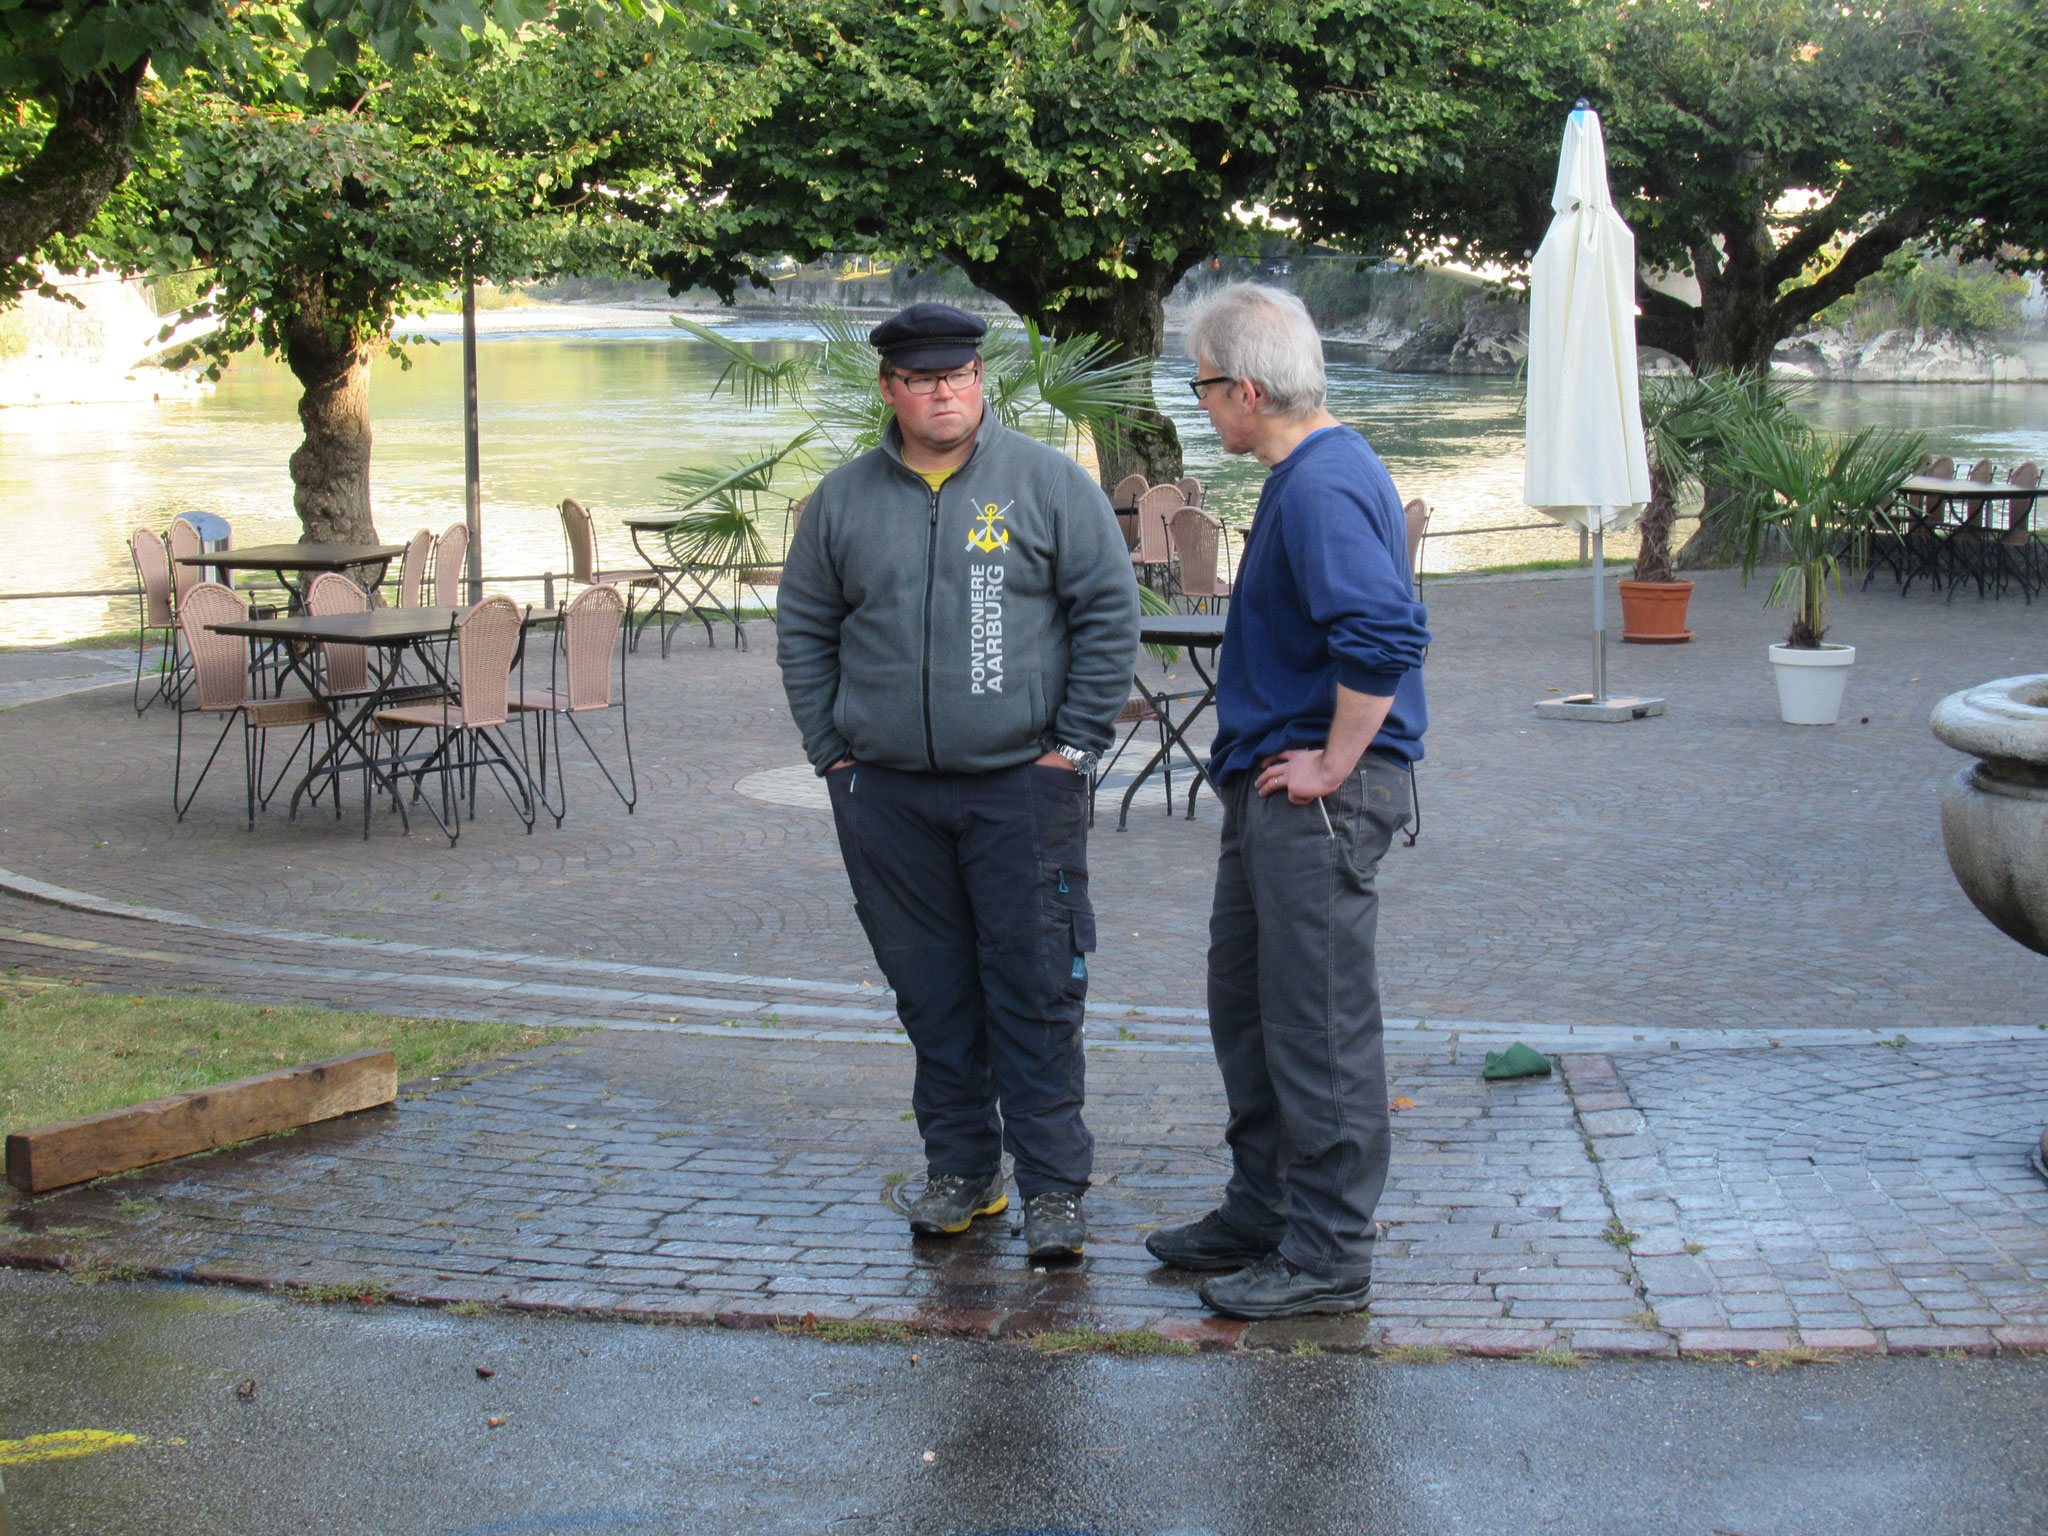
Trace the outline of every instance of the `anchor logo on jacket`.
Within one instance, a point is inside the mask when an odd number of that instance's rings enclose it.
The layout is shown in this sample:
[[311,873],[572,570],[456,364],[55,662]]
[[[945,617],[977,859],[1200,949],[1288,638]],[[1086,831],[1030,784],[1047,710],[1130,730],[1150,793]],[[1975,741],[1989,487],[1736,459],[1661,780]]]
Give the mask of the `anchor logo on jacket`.
[[1000,548],[1007,548],[1009,537],[1008,530],[994,526],[1003,520],[1009,505],[1014,505],[1014,501],[1000,508],[989,502],[977,514],[978,524],[968,535],[967,548],[980,550],[985,554],[992,553]]

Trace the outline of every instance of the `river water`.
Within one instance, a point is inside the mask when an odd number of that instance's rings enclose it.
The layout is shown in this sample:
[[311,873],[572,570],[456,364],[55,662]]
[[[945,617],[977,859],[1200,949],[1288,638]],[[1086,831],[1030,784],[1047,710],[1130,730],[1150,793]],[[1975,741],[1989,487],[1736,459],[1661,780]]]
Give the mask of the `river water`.
[[[604,315],[608,329],[573,330],[580,315],[493,313],[479,345],[486,578],[563,570],[566,560],[556,505],[571,494],[597,512],[601,559],[622,564],[632,553],[616,514],[671,503],[661,475],[682,465],[712,464],[790,436],[800,419],[792,407],[746,414],[711,390],[720,368],[715,350],[653,316]],[[0,593],[130,586],[127,535],[192,508],[225,516],[239,545],[296,538],[286,460],[299,440],[296,384],[280,364],[251,354],[233,363],[212,395],[173,403],[0,409],[0,542],[8,556]],[[1511,381],[1393,374],[1338,355],[1330,360],[1331,409],[1374,441],[1404,497],[1423,496],[1434,508],[1426,567],[1436,572],[1577,555],[1576,535],[1557,529],[1462,536],[1458,531],[1540,522],[1521,503],[1522,447],[1517,388]],[[440,342],[409,345],[410,369],[380,358],[373,373],[373,505],[381,535],[396,543],[421,526],[439,529],[462,518],[461,347],[446,330]],[[2037,385],[1860,386],[1819,388],[1801,408],[1833,431],[1873,424],[1913,428],[1960,461],[2048,461],[2048,389]],[[1231,522],[1249,516],[1262,472],[1256,463],[1223,455],[1185,387],[1189,365],[1169,355],[1154,380],[1158,400],[1180,428],[1189,472],[1206,482],[1209,506]],[[57,642],[133,625],[132,599],[0,602],[0,645]],[[728,321],[720,329],[774,353],[790,351],[807,331],[799,325]],[[1613,559],[1632,556],[1632,534],[1609,541]]]

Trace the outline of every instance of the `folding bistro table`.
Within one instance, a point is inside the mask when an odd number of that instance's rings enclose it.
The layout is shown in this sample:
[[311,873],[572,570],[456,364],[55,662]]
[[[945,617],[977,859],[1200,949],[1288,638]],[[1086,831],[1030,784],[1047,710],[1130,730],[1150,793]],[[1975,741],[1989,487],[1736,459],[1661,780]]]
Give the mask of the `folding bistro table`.
[[754,561],[737,564],[678,564],[663,548],[659,559],[644,546],[643,535],[662,533],[676,524],[681,513],[667,512],[627,514],[620,520],[629,529],[634,547],[661,583],[655,608],[657,613],[673,598],[678,616],[663,626],[661,635],[662,655],[667,657],[673,632],[692,616],[706,627],[707,642],[715,646],[714,617],[733,626],[737,649],[748,649],[740,618],[716,594],[713,588],[718,577],[760,568],[764,562]]
[[[1203,685],[1202,692],[1178,694],[1147,689],[1141,680],[1133,683],[1157,712],[1162,728],[1162,743],[1124,791],[1117,828],[1126,828],[1131,803],[1142,784],[1154,771],[1170,774],[1173,752],[1178,751],[1192,768],[1194,778],[1188,790],[1187,820],[1193,818],[1196,791],[1208,780],[1202,760],[1186,740],[1186,734],[1215,698],[1216,684],[1210,668],[1205,668],[1197,652],[1208,651],[1212,657],[1221,644],[1227,620],[1225,615],[1142,615],[1140,621],[1140,641],[1144,644],[1183,648]],[[1173,702],[1194,698],[1194,706],[1176,723],[1170,716]]]
[[[334,724],[331,742],[294,788],[288,814],[294,817],[301,797],[319,781],[336,781],[341,773],[364,773],[364,839],[370,837],[371,782],[390,790],[409,831],[397,770],[380,766],[375,749],[376,712],[405,697],[440,693],[452,687],[429,643],[447,639],[465,609],[452,607],[371,609],[319,617],[305,615],[213,625],[214,632],[284,645],[289,671],[297,674]],[[372,687],[360,693],[332,693],[325,688],[322,670],[310,664],[316,643],[362,646],[391,653],[383,666],[372,669]],[[401,653],[414,649],[432,683],[425,686],[402,681]],[[556,621],[559,610],[522,610],[527,627]]]

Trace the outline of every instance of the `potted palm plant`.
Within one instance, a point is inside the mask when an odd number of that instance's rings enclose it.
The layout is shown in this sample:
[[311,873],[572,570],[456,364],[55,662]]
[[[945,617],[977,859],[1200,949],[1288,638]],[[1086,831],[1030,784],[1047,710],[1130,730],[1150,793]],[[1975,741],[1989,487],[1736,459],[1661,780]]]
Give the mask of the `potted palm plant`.
[[1744,428],[1769,429],[1790,420],[1790,390],[1766,376],[1720,371],[1643,381],[1641,403],[1648,453],[1651,497],[1637,524],[1640,542],[1632,579],[1619,582],[1626,643],[1681,644],[1693,637],[1685,620],[1694,583],[1676,576],[1673,564],[1672,537],[1681,495],[1701,486],[1708,461],[1723,450],[1732,433]]
[[1796,421],[1738,427],[1729,437],[1726,462],[1740,488],[1736,519],[1744,584],[1767,558],[1783,560],[1766,600],[1767,606],[1790,608],[1793,620],[1787,640],[1768,649],[1777,680],[1781,718],[1789,724],[1835,724],[1855,648],[1826,642],[1830,588],[1840,591],[1840,563],[1861,564],[1866,561],[1871,532],[1917,464],[1925,444],[1918,435],[1867,429],[1848,439],[1826,436]]

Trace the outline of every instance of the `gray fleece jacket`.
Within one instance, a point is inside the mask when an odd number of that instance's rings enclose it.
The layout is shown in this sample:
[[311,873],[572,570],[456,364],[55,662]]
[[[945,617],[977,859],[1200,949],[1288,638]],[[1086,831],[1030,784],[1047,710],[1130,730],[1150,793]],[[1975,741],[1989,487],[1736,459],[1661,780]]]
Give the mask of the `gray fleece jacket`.
[[881,446],[830,472],[811,495],[785,564],[778,600],[779,665],[808,759],[820,774],[844,757],[906,771],[981,773],[1023,765],[1060,743],[1100,752],[1112,741],[1115,718],[1129,697],[1138,643],[1138,598],[1128,551],[1103,491],[1065,454],[1001,425],[986,408],[972,455],[936,492],[903,462],[899,429],[891,421]]

